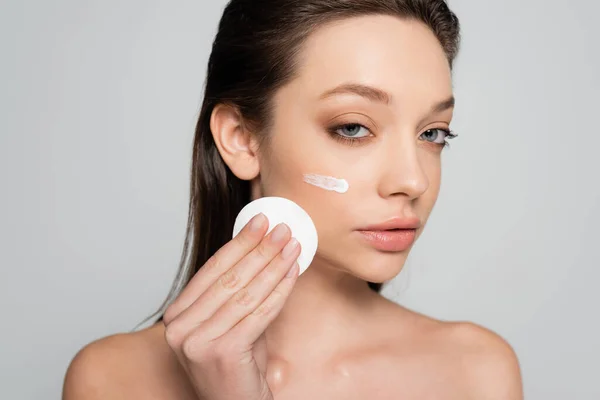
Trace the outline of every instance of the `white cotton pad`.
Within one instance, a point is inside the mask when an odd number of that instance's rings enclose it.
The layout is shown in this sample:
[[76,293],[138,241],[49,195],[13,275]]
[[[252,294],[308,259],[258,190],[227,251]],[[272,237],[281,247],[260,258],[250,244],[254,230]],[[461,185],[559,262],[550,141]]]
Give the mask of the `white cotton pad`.
[[253,201],[246,205],[240,212],[236,218],[233,231],[234,238],[244,226],[257,214],[262,213],[268,218],[269,222],[268,234],[278,223],[284,223],[290,228],[292,237],[296,238],[299,242],[301,246],[301,253],[297,260],[299,267],[299,274],[301,274],[308,268],[314,257],[318,246],[318,238],[315,226],[311,218],[306,211],[297,204],[289,199],[278,197],[264,197]]

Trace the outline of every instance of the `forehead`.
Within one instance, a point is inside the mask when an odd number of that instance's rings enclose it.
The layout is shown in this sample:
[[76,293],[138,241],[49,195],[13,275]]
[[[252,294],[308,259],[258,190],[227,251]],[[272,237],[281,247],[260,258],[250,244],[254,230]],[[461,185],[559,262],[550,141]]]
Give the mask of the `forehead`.
[[394,103],[414,102],[421,98],[424,102],[440,100],[452,94],[451,72],[444,52],[439,42],[431,30],[420,21],[401,19],[396,17],[378,15],[349,18],[327,24],[317,30],[308,38],[301,53],[299,68],[295,86],[310,96],[318,97],[323,91],[341,84],[352,82],[378,87],[390,93]]

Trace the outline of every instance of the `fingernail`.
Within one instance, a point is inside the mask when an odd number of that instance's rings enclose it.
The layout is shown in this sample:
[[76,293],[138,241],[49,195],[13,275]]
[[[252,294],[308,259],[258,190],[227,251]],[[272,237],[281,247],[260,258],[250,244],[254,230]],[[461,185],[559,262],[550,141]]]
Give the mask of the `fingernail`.
[[293,277],[296,272],[299,268],[299,265],[296,261],[288,271],[286,274],[286,277],[289,278]]
[[298,241],[294,238],[292,238],[286,245],[282,251],[282,257],[285,259],[289,258],[297,247],[298,245]]
[[282,240],[285,236],[288,230],[288,229],[285,224],[281,223],[275,227],[272,233],[271,239],[274,243],[275,242]]
[[260,213],[255,216],[252,219],[250,223],[250,230],[253,231],[257,231],[261,229],[266,220],[266,216],[262,213]]

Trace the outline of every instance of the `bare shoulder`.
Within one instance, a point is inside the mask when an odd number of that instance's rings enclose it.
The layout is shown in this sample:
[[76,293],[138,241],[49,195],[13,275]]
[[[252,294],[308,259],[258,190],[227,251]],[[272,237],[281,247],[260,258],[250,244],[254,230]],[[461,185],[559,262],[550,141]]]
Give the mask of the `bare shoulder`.
[[169,386],[178,377],[176,360],[162,343],[160,325],[137,332],[116,334],[97,340],[87,345],[74,356],[66,372],[63,388],[63,400],[73,400],[129,399],[134,398],[157,399],[164,398]]
[[489,329],[471,322],[449,322],[436,320],[414,312],[415,317],[423,328],[423,338],[429,348],[433,348],[448,361],[447,365],[452,368],[459,368],[462,372],[464,380],[463,387],[468,393],[468,398],[483,400],[523,400],[521,373],[518,358],[512,346],[501,336]]
[[[437,380],[441,376],[447,377],[443,390],[449,390],[448,384],[456,385],[456,390],[463,394],[461,398],[483,400],[523,400],[521,372],[517,356],[511,345],[499,335],[491,330],[471,322],[451,322],[438,320],[393,303],[392,308],[397,317],[387,319],[396,321],[403,326],[387,327],[389,331],[404,332],[404,339],[396,342],[407,348],[406,343],[410,343],[411,355],[408,359],[421,360],[425,354],[429,360],[432,355],[436,361],[434,366],[428,363],[427,374],[435,374]],[[428,375],[427,381],[435,379]],[[405,349],[401,354],[406,358]],[[411,369],[415,369],[414,364]]]
[[449,342],[455,345],[465,367],[467,386],[473,398],[489,400],[519,400],[523,399],[522,386],[522,381],[519,363],[516,353],[510,344],[498,334],[482,326],[469,322],[455,322],[451,323],[445,323]]

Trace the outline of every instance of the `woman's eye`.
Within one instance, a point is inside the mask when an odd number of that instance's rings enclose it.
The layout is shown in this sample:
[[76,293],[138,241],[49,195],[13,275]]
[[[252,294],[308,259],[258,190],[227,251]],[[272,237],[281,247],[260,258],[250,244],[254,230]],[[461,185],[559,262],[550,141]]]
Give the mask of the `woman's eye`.
[[342,136],[350,138],[355,138],[364,137],[369,135],[369,130],[365,127],[359,124],[347,124],[339,127],[335,130],[336,133]]
[[446,141],[446,137],[450,134],[449,131],[442,129],[437,128],[435,129],[430,129],[422,133],[420,136],[423,140],[428,141],[433,143],[444,144]]

